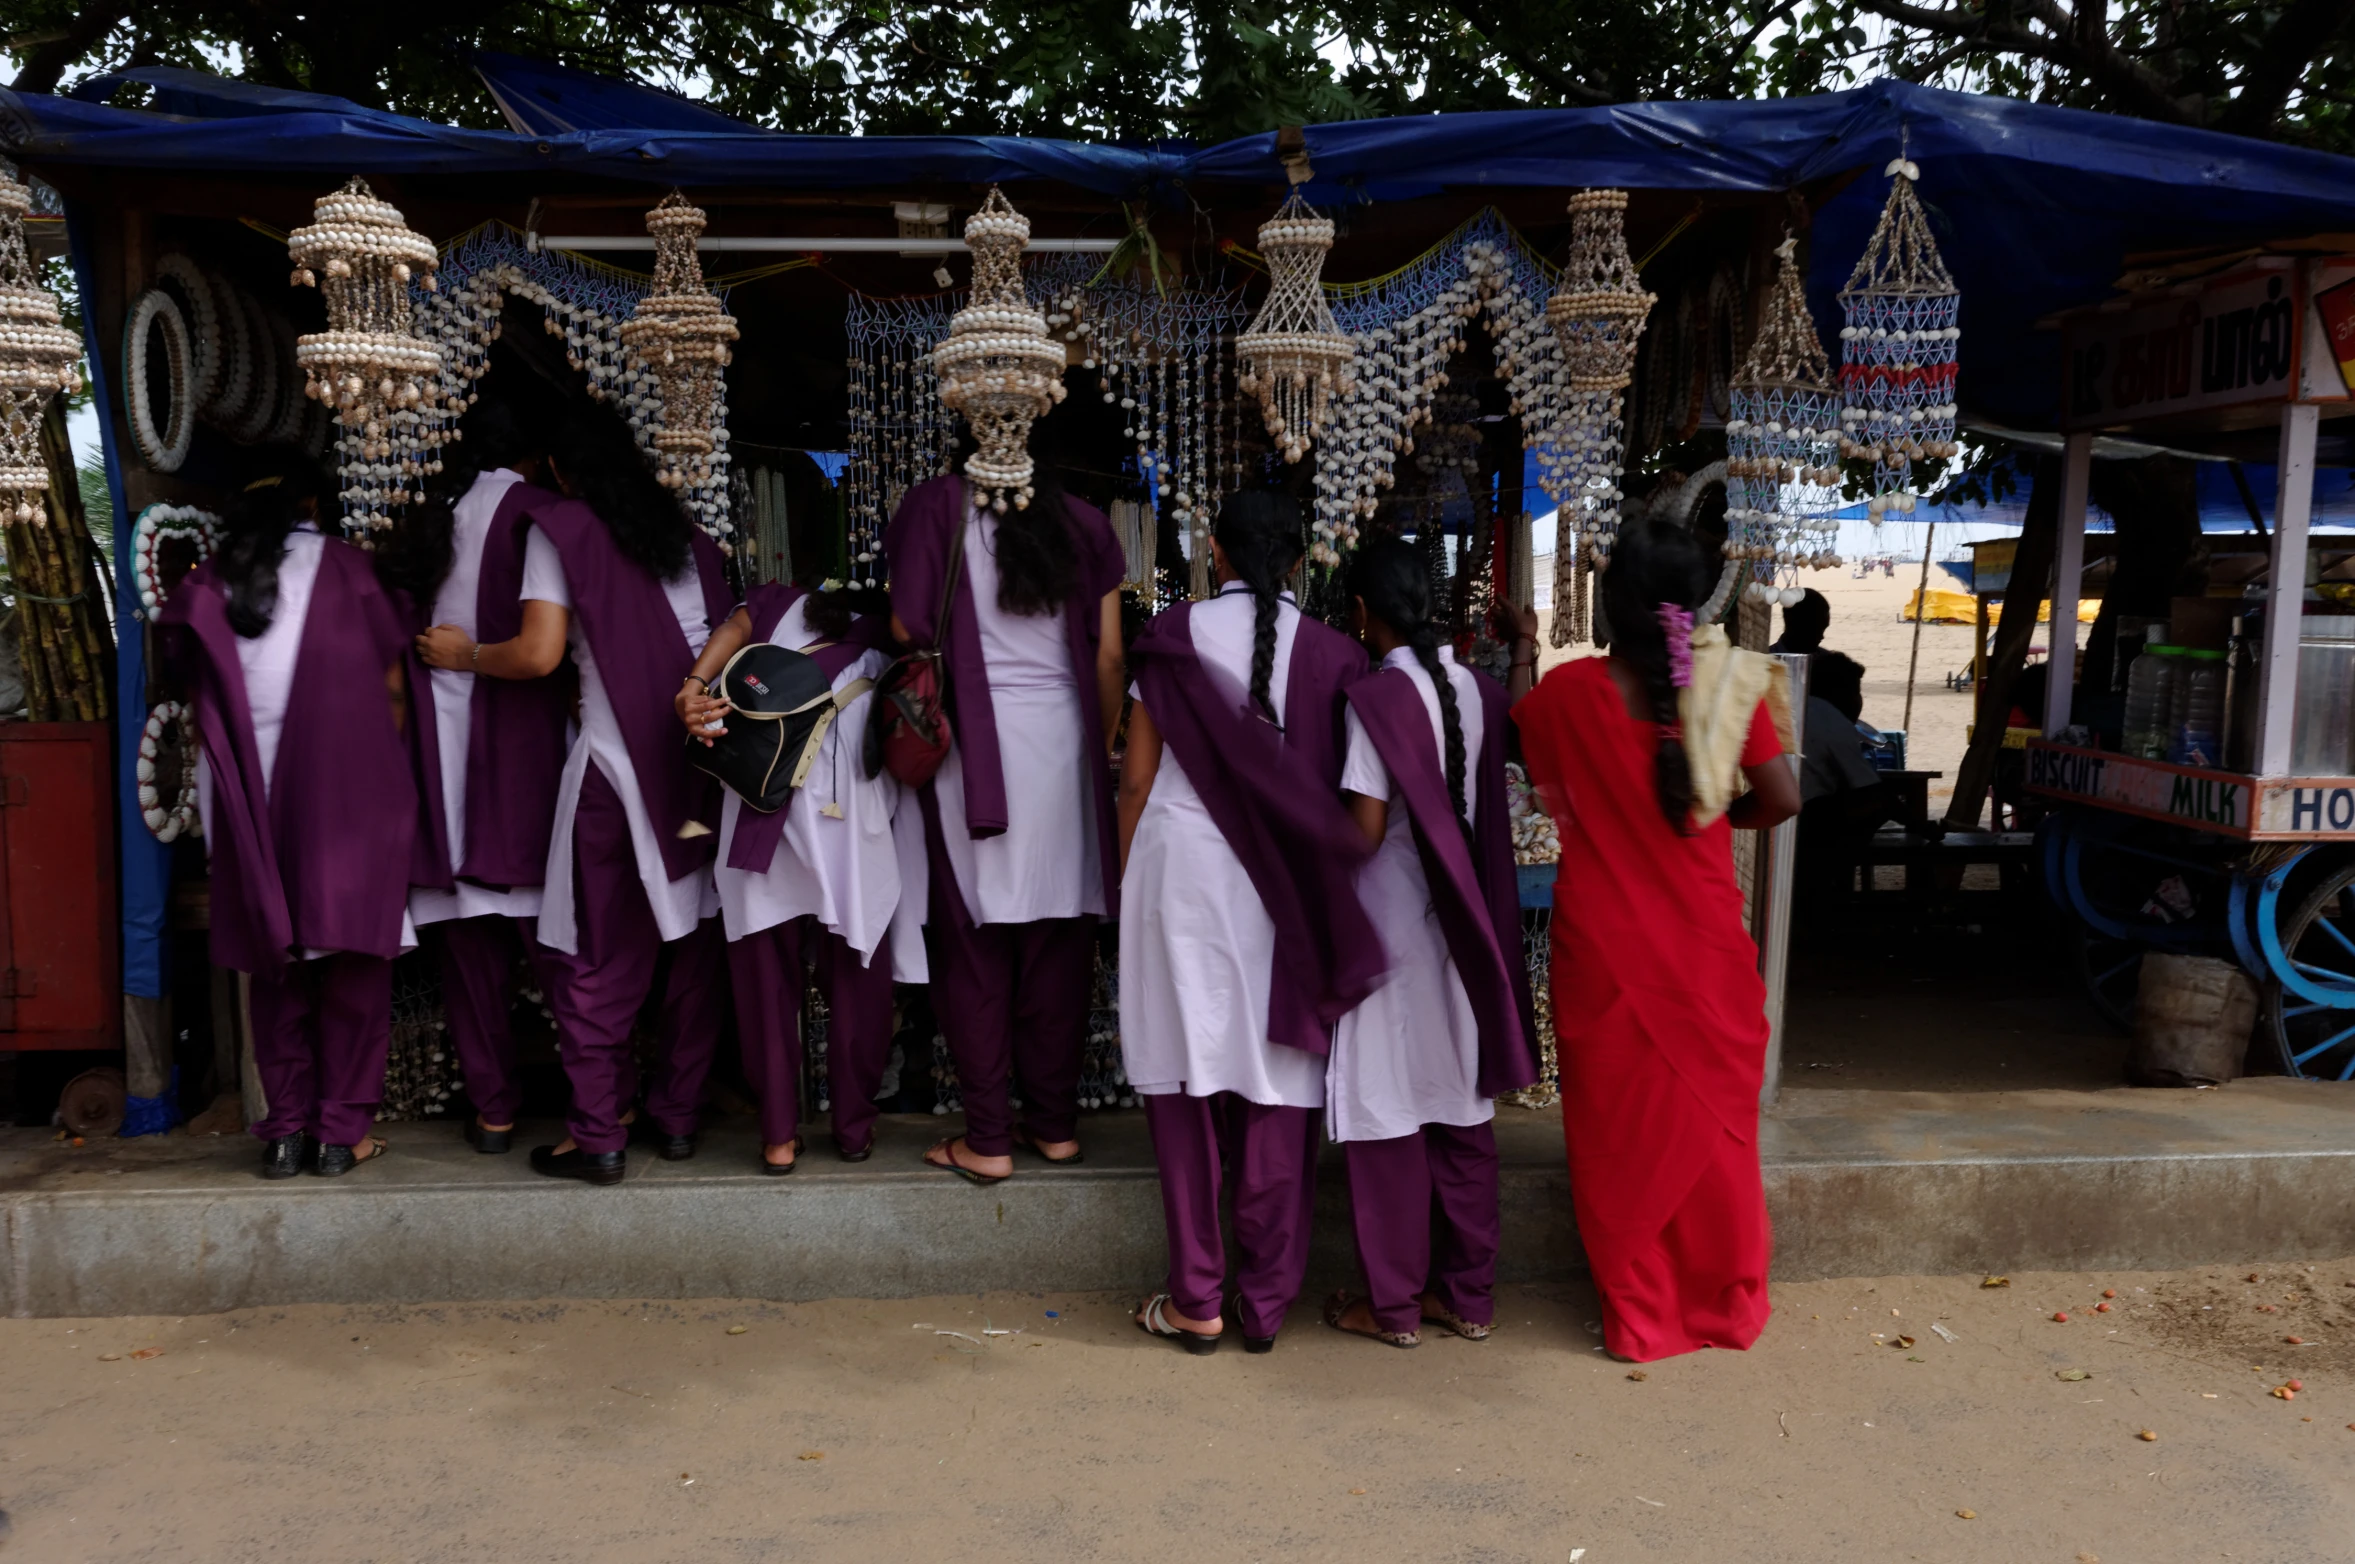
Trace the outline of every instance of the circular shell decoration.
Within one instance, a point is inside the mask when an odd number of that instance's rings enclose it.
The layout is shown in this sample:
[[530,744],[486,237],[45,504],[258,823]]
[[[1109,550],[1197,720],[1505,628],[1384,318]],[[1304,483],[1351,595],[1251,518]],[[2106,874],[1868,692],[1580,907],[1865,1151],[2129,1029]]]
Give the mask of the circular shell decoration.
[[[134,442],[143,462],[153,471],[176,472],[187,458],[193,436],[196,398],[193,393],[191,367],[193,352],[190,332],[176,299],[158,287],[139,294],[128,314],[124,343],[124,396]],[[154,403],[155,370],[152,345],[161,342],[166,405],[159,429]]]

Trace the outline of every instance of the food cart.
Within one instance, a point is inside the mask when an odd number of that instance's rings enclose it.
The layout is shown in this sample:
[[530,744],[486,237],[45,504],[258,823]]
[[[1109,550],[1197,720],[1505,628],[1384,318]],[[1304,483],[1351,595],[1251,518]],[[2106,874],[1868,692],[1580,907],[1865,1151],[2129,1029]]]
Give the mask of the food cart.
[[2217,576],[2250,619],[2248,676],[2233,692],[2225,720],[2244,719],[2246,753],[2231,767],[2124,752],[2098,744],[2076,719],[2072,638],[2054,637],[2041,736],[2028,744],[2028,790],[2061,803],[2039,832],[2046,883],[2079,932],[2082,973],[2095,1001],[2114,1021],[2128,1017],[2142,954],[2151,950],[2208,952],[2236,960],[2264,987],[2263,1021],[2289,1074],[2355,1080],[2355,750],[2349,746],[2348,711],[2355,702],[2355,619],[2325,576],[2347,573],[2348,557],[2309,549],[2309,524],[2320,420],[2353,411],[2341,354],[2355,349],[2344,328],[2355,259],[2262,255],[2209,276],[2063,316],[2065,445],[2052,612],[2056,623],[2073,617],[2086,580],[2088,483],[2095,431],[2129,433],[2234,454],[2278,444],[2278,499],[2260,558],[2238,556]]

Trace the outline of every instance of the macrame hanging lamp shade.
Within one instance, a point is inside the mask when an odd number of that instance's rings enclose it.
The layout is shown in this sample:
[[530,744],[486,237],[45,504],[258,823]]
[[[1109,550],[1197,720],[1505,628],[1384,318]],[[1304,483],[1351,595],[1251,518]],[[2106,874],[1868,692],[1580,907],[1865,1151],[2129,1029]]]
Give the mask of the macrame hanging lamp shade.
[[1021,260],[1031,227],[994,185],[984,203],[967,221],[964,232],[975,270],[968,304],[951,318],[948,336],[931,355],[943,405],[966,420],[977,448],[965,465],[965,476],[997,512],[1026,507],[1033,495],[1034,466],[1027,447],[1031,425],[1064,398],[1065,347],[1051,339],[1044,315],[1029,302],[1023,287]]
[[40,287],[25,241],[23,220],[33,201],[30,187],[17,177],[14,165],[0,158],[0,516],[24,523],[47,522],[48,469],[40,448],[40,430],[47,403],[55,394],[78,391],[81,343],[76,334],[62,326],[58,298]]
[[1960,453],[1955,438],[1959,292],[1938,251],[1915,188],[1921,169],[1901,155],[1884,169],[1892,185],[1875,231],[1843,291],[1841,456],[1871,462],[1873,491],[1867,512],[1876,523],[1887,511],[1910,512],[1914,507],[1911,465],[1914,460],[1946,458]]
[[[429,421],[441,402],[441,354],[418,334],[411,283],[432,292],[438,259],[432,242],[408,227],[400,210],[375,197],[364,179],[354,175],[343,187],[315,202],[313,223],[288,235],[294,285],[319,287],[326,303],[328,330],[297,338],[294,357],[306,376],[305,394],[332,409],[359,461],[398,469],[403,491],[425,472],[424,448],[439,443],[440,430]],[[391,525],[380,511],[347,519],[366,531]]]
[[[1564,537],[1557,547],[1557,596],[1568,601],[1584,584],[1578,573],[1581,562],[1604,569],[1619,527],[1625,433],[1623,404],[1646,322],[1657,297],[1643,288],[1625,237],[1626,191],[1592,188],[1571,197],[1572,240],[1561,283],[1547,302],[1546,314],[1556,338],[1564,383],[1560,426],[1553,437],[1568,480],[1561,507],[1564,521],[1575,526],[1576,538]],[[1554,644],[1566,646],[1583,615],[1575,610],[1555,616]]]
[[620,328],[622,343],[646,365],[659,386],[661,417],[650,441],[662,465],[659,477],[668,488],[701,487],[708,483],[717,434],[721,371],[732,361],[729,345],[739,337],[738,325],[703,280],[696,243],[707,223],[706,213],[675,190],[646,214],[646,229],[655,241],[654,289]]
[[1240,389],[1259,400],[1268,434],[1288,462],[1298,462],[1331,420],[1333,399],[1351,389],[1356,342],[1338,328],[1322,290],[1321,269],[1335,237],[1334,223],[1313,211],[1297,187],[1258,232],[1259,247],[1270,274],[1270,291],[1254,320],[1236,342]]
[[1742,589],[1745,600],[1784,607],[1796,602],[1802,590],[1781,578],[1797,568],[1830,568],[1840,563],[1831,550],[1837,526],[1841,405],[1828,360],[1806,301],[1796,239],[1787,237],[1777,249],[1778,269],[1761,326],[1747,359],[1732,379],[1727,426],[1728,574],[1712,604],[1720,610],[1738,574],[1748,578]]

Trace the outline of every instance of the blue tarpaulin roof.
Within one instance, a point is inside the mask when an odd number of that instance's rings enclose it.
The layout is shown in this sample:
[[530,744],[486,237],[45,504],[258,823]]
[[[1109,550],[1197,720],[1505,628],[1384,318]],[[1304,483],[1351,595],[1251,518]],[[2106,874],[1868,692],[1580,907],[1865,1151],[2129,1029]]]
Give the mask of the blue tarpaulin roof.
[[[1332,207],[1466,190],[1603,185],[1710,192],[1780,192],[1846,172],[1863,173],[1818,211],[1810,238],[1811,292],[1821,326],[1837,329],[1836,293],[1869,235],[1886,191],[1881,169],[1902,147],[1923,169],[1919,188],[1963,297],[1960,391],[1967,410],[2026,428],[2050,428],[2059,380],[2058,340],[2033,324],[2054,310],[2107,297],[2128,252],[2355,230],[2355,160],[2206,131],[1883,81],[1845,93],[1778,100],[1651,104],[1368,120],[1306,127],[1314,199]],[[968,136],[846,137],[784,134],[741,125],[663,92],[514,58],[486,57],[481,67],[503,107],[532,134],[448,127],[327,98],[153,67],[90,84],[95,97],[130,79],[156,89],[155,110],[126,110],[74,98],[0,93],[0,137],[32,164],[339,177],[353,172],[581,175],[709,190],[733,186],[839,189],[1056,180],[1115,200],[1219,182],[1280,186],[1273,133],[1207,146],[1121,147],[1042,138]]]

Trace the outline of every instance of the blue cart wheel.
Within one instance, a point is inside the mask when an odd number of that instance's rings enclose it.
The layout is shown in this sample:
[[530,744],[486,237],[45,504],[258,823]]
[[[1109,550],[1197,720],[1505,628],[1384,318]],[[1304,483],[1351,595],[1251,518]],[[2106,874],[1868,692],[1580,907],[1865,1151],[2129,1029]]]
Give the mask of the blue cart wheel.
[[2341,867],[2321,882],[2277,929],[2259,919],[2256,933],[2271,970],[2266,997],[2267,1020],[2284,1072],[2306,1079],[2355,1080],[2355,865]]
[[2138,941],[2109,935],[2071,918],[2065,922],[2072,944],[2071,957],[2081,988],[2103,1021],[2120,1034],[2132,1035],[2141,966],[2150,947]]

